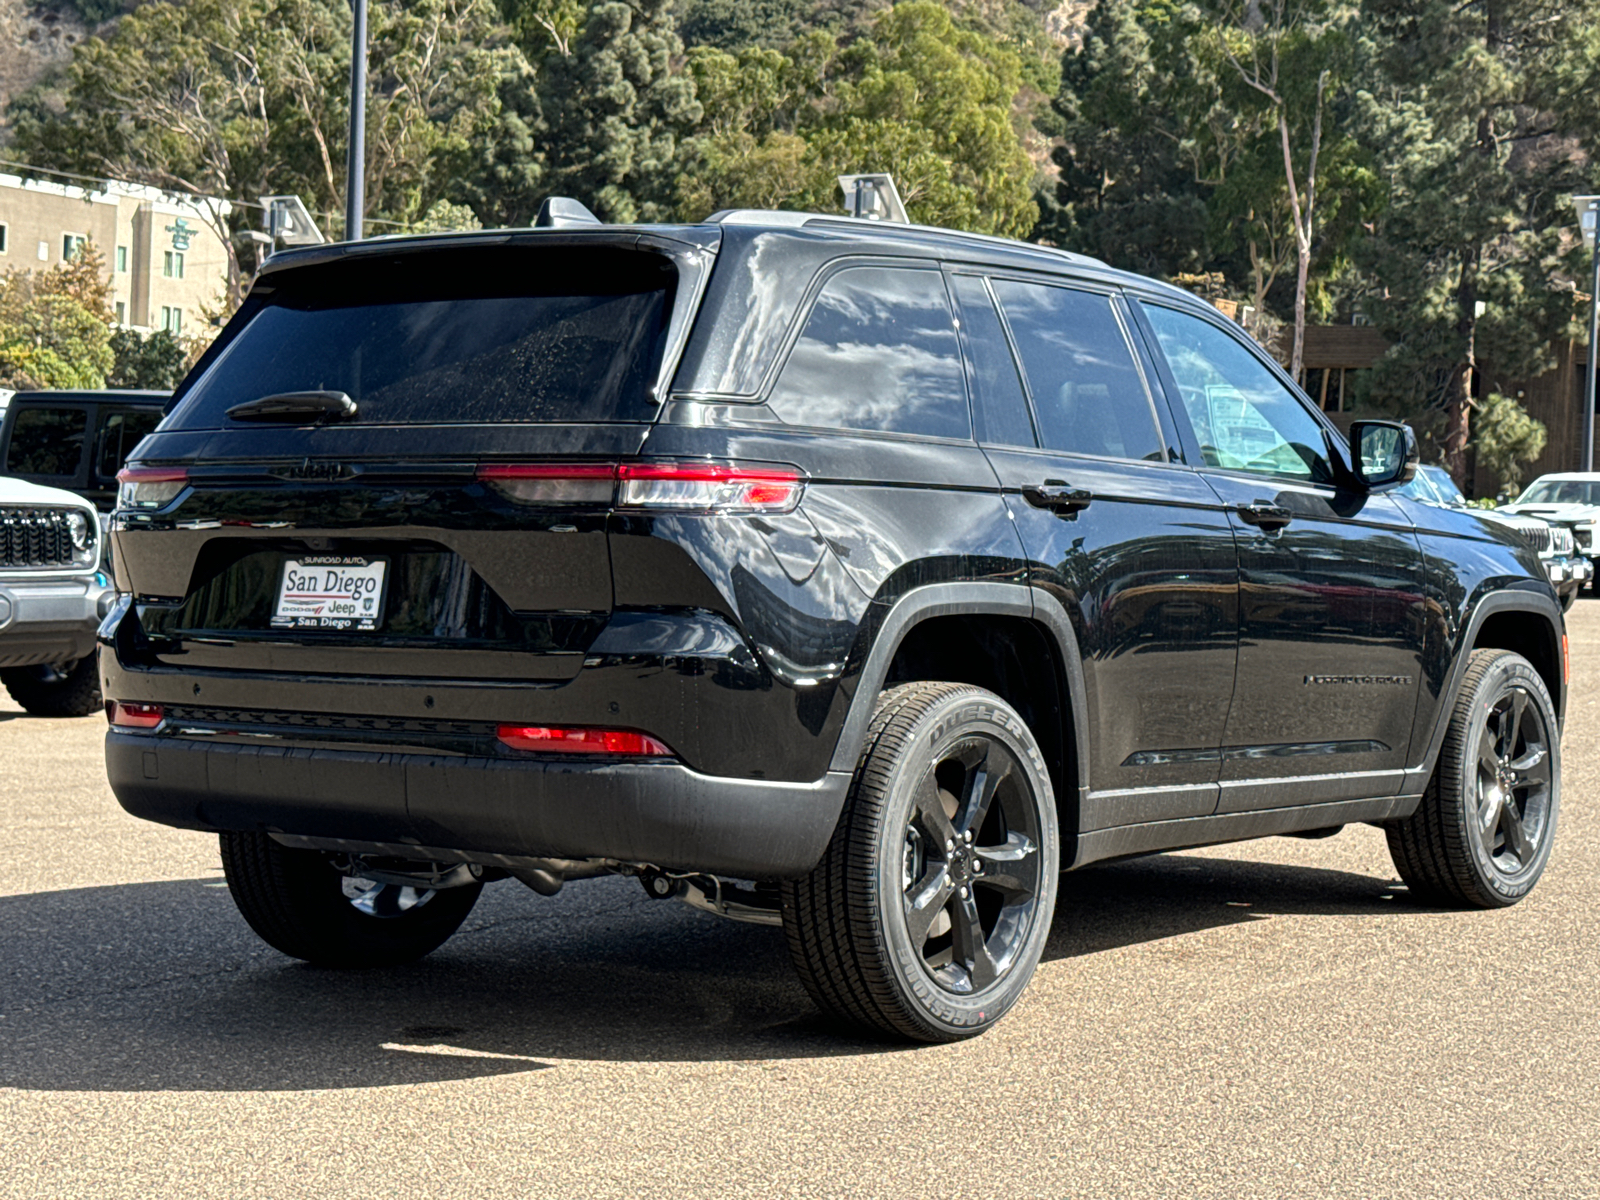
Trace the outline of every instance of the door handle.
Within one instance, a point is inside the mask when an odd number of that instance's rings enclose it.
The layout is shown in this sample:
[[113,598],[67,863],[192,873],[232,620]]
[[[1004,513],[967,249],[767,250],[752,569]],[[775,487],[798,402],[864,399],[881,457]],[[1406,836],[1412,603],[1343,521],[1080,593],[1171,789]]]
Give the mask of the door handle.
[[1269,531],[1280,529],[1292,521],[1294,515],[1286,508],[1263,501],[1257,501],[1239,505],[1236,510],[1240,518],[1247,523]]
[[1022,489],[1023,497],[1033,506],[1051,511],[1060,516],[1073,514],[1089,506],[1093,499],[1092,493],[1085,489],[1074,488],[1060,480],[1047,480],[1040,484],[1027,486]]

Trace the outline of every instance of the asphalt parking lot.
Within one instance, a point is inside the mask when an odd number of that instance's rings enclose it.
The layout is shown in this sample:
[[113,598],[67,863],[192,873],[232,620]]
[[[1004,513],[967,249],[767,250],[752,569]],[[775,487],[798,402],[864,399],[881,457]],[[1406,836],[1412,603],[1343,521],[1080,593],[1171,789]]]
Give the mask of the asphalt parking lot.
[[256,942],[228,900],[213,839],[134,822],[114,804],[100,765],[103,720],[39,721],[0,701],[0,1196],[971,1196],[1600,1196],[1600,874],[1600,601],[1583,600],[1572,615],[1574,683],[1565,740],[1564,807],[1551,869],[1529,901],[1500,913],[1422,910],[1403,898],[1379,832],[1362,826],[1325,842],[1278,839],[1105,866],[1066,877],[1047,957],[1023,1003],[990,1035],[956,1047],[907,1048],[864,1041],[821,1021],[791,973],[778,931],[704,917],[619,879],[576,883],[547,900],[510,881],[491,887],[461,933],[431,958],[409,969],[340,974],[295,964]]

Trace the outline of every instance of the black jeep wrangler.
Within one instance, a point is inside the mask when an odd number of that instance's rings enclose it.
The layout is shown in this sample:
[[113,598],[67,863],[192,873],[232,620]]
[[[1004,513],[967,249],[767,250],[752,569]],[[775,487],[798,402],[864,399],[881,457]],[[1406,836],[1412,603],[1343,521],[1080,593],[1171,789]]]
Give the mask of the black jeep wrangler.
[[1015,1004],[1042,954],[1061,871],[1116,857],[1368,822],[1382,826],[1411,893],[1434,904],[1511,905],[1544,871],[1557,820],[1567,653],[1562,612],[1534,554],[1499,524],[1395,495],[1415,469],[1415,442],[1403,426],[1368,422],[1343,438],[1240,329],[1188,294],[1072,254],[979,236],[832,216],[736,212],[691,227],[574,225],[326,246],[277,255],[124,474],[113,534],[122,598],[101,629],[109,779],[128,812],[173,826],[218,831],[229,888],[254,930],[286,954],[331,965],[387,965],[428,953],[458,928],[486,882],[514,876],[541,893],[604,872],[637,874],[651,894],[782,926],[804,985],[827,1011],[898,1037],[935,1041],[978,1034]]
[[113,506],[117,489],[116,476],[129,454],[158,423],[172,394],[158,390],[57,390],[16,393],[0,420],[0,473],[73,492],[108,512]]

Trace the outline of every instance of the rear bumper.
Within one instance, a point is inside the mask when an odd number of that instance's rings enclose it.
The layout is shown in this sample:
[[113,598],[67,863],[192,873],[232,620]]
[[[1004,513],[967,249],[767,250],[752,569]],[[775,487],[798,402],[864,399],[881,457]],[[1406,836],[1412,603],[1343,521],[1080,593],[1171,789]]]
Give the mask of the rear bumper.
[[115,596],[114,590],[95,581],[75,580],[33,582],[14,579],[0,580],[0,668],[25,666],[79,660],[96,652],[96,630]]
[[676,763],[583,762],[549,758],[519,760],[279,746],[216,744],[195,739],[111,731],[105,740],[109,781],[119,802],[132,815],[175,827],[205,830],[261,830],[311,837],[398,843],[497,854],[573,858],[600,857],[745,878],[779,878],[803,875],[819,861],[838,820],[850,777],[831,772],[812,785],[705,776]]

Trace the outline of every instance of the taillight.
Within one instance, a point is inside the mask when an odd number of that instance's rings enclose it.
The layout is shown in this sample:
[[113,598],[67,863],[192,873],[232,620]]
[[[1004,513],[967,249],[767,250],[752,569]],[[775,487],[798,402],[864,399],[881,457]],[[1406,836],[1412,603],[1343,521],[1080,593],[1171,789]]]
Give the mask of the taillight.
[[510,498],[526,503],[609,505],[613,499],[616,467],[610,464],[536,464],[483,464],[478,467],[476,477],[481,481],[490,483]]
[[162,705],[107,700],[105,704],[107,717],[110,724],[116,727],[148,729],[158,726],[163,719],[164,711]]
[[119,486],[117,507],[121,509],[136,509],[149,510],[162,508],[169,503],[188,485],[187,469],[164,467],[124,467],[117,475]]
[[501,724],[496,731],[498,739],[512,749],[542,752],[598,754],[634,756],[671,756],[671,750],[657,739],[635,731],[589,728],[558,728]]
[[804,487],[802,475],[794,468],[685,462],[639,462],[619,465],[619,507],[734,512],[785,512],[794,509]]
[[558,463],[484,464],[477,468],[476,476],[517,502],[548,504],[604,504],[626,509],[730,513],[791,511],[800,501],[806,478],[796,468],[777,465],[648,460],[618,464],[562,464]]

